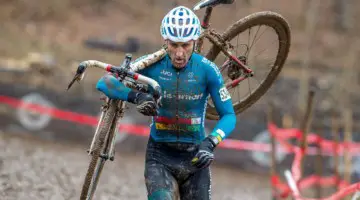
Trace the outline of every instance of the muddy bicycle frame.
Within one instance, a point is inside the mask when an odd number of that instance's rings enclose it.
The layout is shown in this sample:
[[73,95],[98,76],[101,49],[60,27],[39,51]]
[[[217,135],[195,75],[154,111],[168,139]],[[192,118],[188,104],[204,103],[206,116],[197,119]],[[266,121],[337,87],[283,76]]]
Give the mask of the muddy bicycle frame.
[[[230,52],[231,47],[229,42],[224,40],[223,36],[222,36],[213,29],[210,29],[210,24],[209,24],[213,7],[210,7],[212,6],[206,8],[205,14],[202,21],[201,26],[203,28],[203,32],[200,36],[197,42],[195,47],[195,51],[200,54],[203,46],[204,38],[207,38],[210,42],[216,46],[231,60],[235,62],[243,71],[245,75],[241,77],[237,78],[226,84],[227,89],[228,88],[232,87],[231,88],[235,87],[242,81],[249,77],[253,76],[253,71],[234,55],[233,56],[231,50]],[[222,69],[227,62],[226,62],[219,68]]]

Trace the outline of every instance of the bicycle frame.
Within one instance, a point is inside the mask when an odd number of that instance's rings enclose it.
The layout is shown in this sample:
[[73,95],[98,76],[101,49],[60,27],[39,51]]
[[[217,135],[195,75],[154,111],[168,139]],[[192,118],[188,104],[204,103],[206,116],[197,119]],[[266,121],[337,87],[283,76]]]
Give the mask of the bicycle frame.
[[[245,74],[246,75],[233,80],[230,83],[226,84],[226,87],[229,88],[235,87],[242,81],[249,77],[253,76],[253,71],[235,56],[234,56],[230,50],[231,49],[230,44],[230,43],[224,40],[222,36],[213,29],[209,29],[210,25],[209,23],[213,9],[211,6],[206,8],[205,14],[202,21],[201,26],[203,28],[203,32],[201,36],[199,38],[197,42],[195,47],[195,51],[200,54],[203,46],[203,42],[204,38],[207,38],[210,42],[221,50],[229,59],[234,61],[244,72]],[[220,68],[221,69],[229,62],[225,62]]]

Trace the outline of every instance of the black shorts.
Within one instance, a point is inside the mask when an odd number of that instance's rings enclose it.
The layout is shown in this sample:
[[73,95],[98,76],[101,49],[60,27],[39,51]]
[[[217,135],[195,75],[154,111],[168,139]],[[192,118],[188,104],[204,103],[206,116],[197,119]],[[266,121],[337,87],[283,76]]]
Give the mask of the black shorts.
[[177,195],[179,195],[181,200],[209,200],[210,198],[211,181],[210,168],[198,169],[191,165],[191,159],[194,157],[198,150],[198,145],[183,143],[164,143],[156,142],[150,137],[147,147],[145,169],[145,181],[149,200],[171,200],[176,199]]

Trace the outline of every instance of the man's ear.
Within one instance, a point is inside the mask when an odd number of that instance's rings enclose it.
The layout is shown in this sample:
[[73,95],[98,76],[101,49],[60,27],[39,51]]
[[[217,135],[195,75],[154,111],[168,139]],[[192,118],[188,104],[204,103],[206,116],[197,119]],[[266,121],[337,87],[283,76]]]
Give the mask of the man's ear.
[[167,50],[168,44],[168,40],[163,40],[163,47],[166,51]]

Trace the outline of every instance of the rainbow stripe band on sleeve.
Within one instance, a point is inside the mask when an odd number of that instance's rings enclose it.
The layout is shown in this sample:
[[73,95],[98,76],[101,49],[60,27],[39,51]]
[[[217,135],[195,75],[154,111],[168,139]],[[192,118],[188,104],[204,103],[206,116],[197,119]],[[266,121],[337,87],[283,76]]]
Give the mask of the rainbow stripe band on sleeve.
[[211,135],[217,138],[219,142],[221,142],[225,136],[224,130],[223,132],[221,129],[217,129],[216,131],[211,133]]

